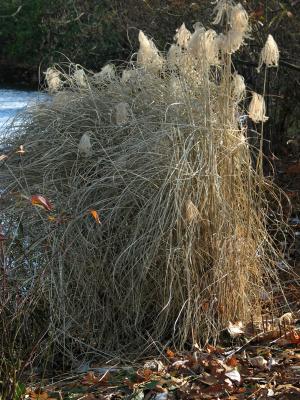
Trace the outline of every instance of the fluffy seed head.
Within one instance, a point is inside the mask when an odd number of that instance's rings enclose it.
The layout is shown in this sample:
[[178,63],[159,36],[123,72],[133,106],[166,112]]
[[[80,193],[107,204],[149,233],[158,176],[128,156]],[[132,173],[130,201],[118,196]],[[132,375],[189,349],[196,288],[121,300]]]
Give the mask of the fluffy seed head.
[[77,85],[77,86],[82,87],[87,87],[87,78],[85,73],[84,70],[80,69],[77,69],[74,74],[73,77]]
[[218,38],[220,50],[224,53],[231,54],[237,51],[244,43],[244,36],[243,32],[238,31],[234,30],[230,30],[224,35],[225,34],[220,34]]
[[51,68],[48,68],[45,73],[45,77],[49,90],[50,93],[54,93],[57,92],[61,88],[62,84],[60,77],[60,72],[55,69]]
[[268,120],[268,117],[264,114],[266,113],[266,109],[265,102],[263,96],[256,93],[257,92],[252,92],[252,99],[249,106],[248,114],[251,119],[255,122],[264,122]]
[[115,66],[112,64],[106,64],[101,70],[101,71],[95,74],[94,73],[94,78],[97,80],[95,81],[111,80],[115,77]]
[[271,34],[269,34],[266,42],[261,52],[259,64],[258,68],[258,72],[260,72],[260,70],[263,64],[264,64],[268,67],[278,67],[279,57],[279,50],[276,42]]
[[196,220],[199,216],[200,214],[198,209],[195,205],[191,200],[188,200],[187,204],[186,205],[186,217],[188,222],[192,222]]
[[219,64],[219,46],[218,35],[214,30],[210,29],[206,31],[201,27],[197,27],[191,38],[189,42],[188,49],[190,53],[195,57],[201,60],[204,59],[210,64],[213,65]]
[[189,41],[191,37],[191,33],[186,27],[184,23],[176,30],[176,35],[174,36],[174,40],[175,40],[177,45],[185,49],[187,48],[188,44]]
[[232,29],[236,31],[247,33],[249,29],[249,19],[248,15],[246,11],[240,3],[238,3],[238,4],[231,8],[229,19],[229,23]]
[[229,16],[232,8],[233,6],[233,2],[230,0],[218,0],[217,2],[216,0],[216,5],[213,11],[213,15],[215,15],[215,17],[212,23],[215,25],[221,24],[223,21],[225,15],[228,22],[229,18]]
[[89,157],[91,154],[91,148],[92,148],[90,140],[90,136],[88,133],[84,133],[82,136],[78,145],[78,149],[81,156],[82,155],[84,157]]
[[119,102],[115,107],[115,120],[117,125],[121,125],[125,124],[128,120],[129,116],[128,117],[129,109],[129,104],[125,102]]
[[164,63],[164,61],[155,45],[152,40],[148,39],[146,35],[141,30],[138,35],[140,46],[137,55],[137,60],[138,64],[142,66],[150,72],[156,73],[161,70]]
[[136,72],[137,71],[132,70],[128,70],[124,69],[122,72],[121,82],[124,83],[126,83],[131,80],[134,76]]
[[234,74],[232,81],[233,90],[232,91],[233,97],[235,101],[239,102],[244,98],[245,94],[246,88],[244,80],[244,77],[236,73],[237,74]]
[[168,67],[172,70],[176,69],[176,67],[178,67],[180,63],[180,59],[182,54],[181,49],[178,45],[174,44],[172,44],[169,50],[167,55],[167,59]]

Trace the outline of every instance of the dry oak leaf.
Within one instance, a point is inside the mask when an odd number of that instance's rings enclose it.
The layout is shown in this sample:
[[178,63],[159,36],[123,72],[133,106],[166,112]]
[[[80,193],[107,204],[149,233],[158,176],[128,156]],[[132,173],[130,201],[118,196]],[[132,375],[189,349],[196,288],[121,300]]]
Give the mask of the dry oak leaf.
[[98,224],[102,224],[101,223],[98,212],[96,210],[92,209],[89,210],[89,211],[92,216]]
[[168,348],[166,351],[166,356],[169,358],[174,358],[175,357],[175,353],[170,349]]
[[110,377],[109,373],[107,372],[103,375],[100,377],[95,375],[93,371],[89,371],[83,378],[81,382],[83,385],[88,386],[98,385],[99,386],[103,386],[107,385]]
[[235,368],[238,364],[239,363],[238,359],[234,356],[230,357],[228,360],[227,358],[226,364],[227,366]]
[[30,400],[52,400],[49,397],[48,393],[44,391],[41,389],[31,390],[33,389],[27,389],[26,393],[29,397]]
[[90,386],[93,385],[98,384],[99,380],[99,377],[95,376],[94,372],[90,371],[83,377],[83,378],[81,382],[84,385]]
[[40,207],[47,211],[49,211],[53,210],[53,206],[52,205],[49,201],[48,199],[41,195],[32,195],[30,199],[32,205]]

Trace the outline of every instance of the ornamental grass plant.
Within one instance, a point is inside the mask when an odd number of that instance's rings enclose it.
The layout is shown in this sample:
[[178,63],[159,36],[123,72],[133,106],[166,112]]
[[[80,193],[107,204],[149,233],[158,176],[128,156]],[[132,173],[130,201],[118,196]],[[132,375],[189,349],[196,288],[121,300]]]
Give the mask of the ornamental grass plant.
[[[37,278],[42,279],[42,300],[49,316],[48,334],[56,351],[71,360],[95,354],[108,358],[116,354],[124,360],[171,344],[179,349],[187,345],[217,340],[221,331],[230,323],[260,318],[262,300],[272,304],[273,292],[279,288],[278,263],[283,261],[274,237],[269,234],[267,227],[280,228],[280,192],[256,167],[255,160],[263,158],[262,149],[254,149],[249,142],[244,121],[250,92],[246,92],[246,81],[234,68],[231,57],[248,39],[250,30],[247,13],[241,5],[222,0],[217,3],[215,22],[223,25],[223,33],[205,29],[199,22],[191,33],[183,24],[167,54],[163,54],[143,32],[139,33],[140,48],[130,63],[119,68],[108,64],[96,75],[77,65],[54,65],[48,71],[51,99],[29,109],[18,118],[16,128],[7,134],[3,142],[10,150],[1,166],[0,178],[3,189],[1,208],[3,229],[12,250],[6,257],[10,259],[9,277],[16,280],[24,279],[25,293]],[[259,123],[266,120],[264,102],[262,108],[252,107],[249,115]],[[45,203],[31,201],[38,194]],[[21,250],[12,251],[18,242]],[[16,153],[22,144],[24,153]]]

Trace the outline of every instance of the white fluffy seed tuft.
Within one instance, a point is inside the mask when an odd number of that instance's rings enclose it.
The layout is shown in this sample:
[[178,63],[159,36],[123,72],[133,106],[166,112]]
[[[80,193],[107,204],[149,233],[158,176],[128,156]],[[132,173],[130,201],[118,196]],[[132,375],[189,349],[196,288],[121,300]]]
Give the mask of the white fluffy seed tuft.
[[146,35],[141,30],[138,35],[140,46],[137,55],[137,63],[145,68],[149,72],[158,73],[162,69],[164,62],[164,58],[160,55],[158,50],[152,40],[148,39]]
[[259,64],[257,69],[259,73],[261,71],[260,70],[263,64],[264,64],[268,67],[278,67],[279,59],[279,50],[276,42],[271,34],[269,34],[266,42],[261,52]]
[[177,45],[185,49],[188,47],[188,43],[191,37],[191,33],[186,27],[184,23],[176,30],[176,35],[174,36],[174,40],[175,40]]
[[266,114],[266,109],[265,102],[263,96],[255,92],[252,92],[252,99],[249,106],[248,114],[251,119],[256,123],[260,122],[264,122],[268,120],[268,117],[264,114]]
[[91,147],[90,135],[88,133],[84,133],[82,136],[78,145],[78,149],[81,156],[82,155],[84,157],[89,157],[91,154],[92,145]]
[[127,123],[129,118],[129,104],[125,102],[119,102],[115,107],[115,121],[117,125],[123,125]]
[[45,73],[45,79],[48,87],[51,94],[58,92],[62,85],[62,83],[60,77],[60,72],[55,69],[51,68],[48,68]]
[[236,73],[237,74],[234,74],[232,81],[232,88],[233,86],[232,92],[234,100],[234,101],[239,102],[244,98],[246,91],[246,87],[244,79],[244,77]]
[[115,77],[115,66],[112,64],[106,64],[101,70],[101,71],[95,74],[94,73],[94,78],[99,82],[108,80],[109,81],[113,80]]
[[74,73],[73,78],[76,83],[77,86],[80,87],[84,88],[87,87],[87,78],[85,73],[83,69],[77,69]]

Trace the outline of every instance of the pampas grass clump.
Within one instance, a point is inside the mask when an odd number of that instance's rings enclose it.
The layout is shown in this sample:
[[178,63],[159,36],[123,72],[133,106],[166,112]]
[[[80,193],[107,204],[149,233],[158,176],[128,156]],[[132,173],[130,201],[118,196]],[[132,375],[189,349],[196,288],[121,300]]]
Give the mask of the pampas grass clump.
[[[12,151],[0,171],[1,184],[5,189],[5,206],[2,210],[12,239],[16,236],[16,227],[21,226],[26,257],[15,257],[12,274],[21,277],[25,266],[31,269],[31,274],[43,274],[45,300],[49,308],[51,326],[50,333],[59,350],[71,357],[85,353],[107,353],[115,351],[121,356],[146,345],[171,342],[181,348],[187,343],[203,342],[216,338],[229,321],[247,321],[260,315],[260,301],[262,292],[272,299],[272,284],[277,280],[276,263],[279,258],[273,241],[266,230],[270,185],[252,168],[251,149],[237,116],[243,111],[239,105],[245,90],[243,78],[232,72],[230,55],[221,62],[215,49],[216,32],[197,27],[191,38],[185,27],[181,27],[176,36],[176,58],[165,59],[143,32],[139,33],[140,45],[136,60],[120,72],[108,65],[98,74],[78,73],[59,71],[65,88],[47,102],[35,107],[22,116],[15,134],[5,139]],[[27,199],[36,194],[44,195],[54,207],[51,211],[32,206]],[[245,29],[245,19],[232,14],[230,24],[238,23]],[[21,156],[13,152],[22,143],[27,152]],[[264,118],[264,111],[255,111],[252,115]],[[97,212],[101,223],[95,218]]]

